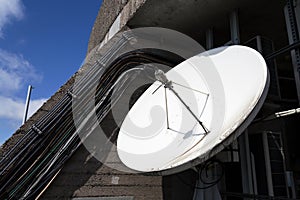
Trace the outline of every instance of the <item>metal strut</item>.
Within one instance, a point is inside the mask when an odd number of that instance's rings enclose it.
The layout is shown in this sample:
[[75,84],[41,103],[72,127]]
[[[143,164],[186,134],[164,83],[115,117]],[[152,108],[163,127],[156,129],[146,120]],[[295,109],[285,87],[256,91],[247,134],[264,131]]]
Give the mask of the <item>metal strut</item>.
[[[209,131],[205,126],[198,118],[185,102],[183,100],[179,95],[173,88],[172,83],[173,85],[172,81],[168,80],[165,74],[162,70],[156,69],[155,72],[155,78],[162,83],[162,85],[166,88],[167,88],[175,94],[175,95],[181,102],[191,114],[196,120],[198,122],[205,132],[205,135],[209,133]],[[169,129],[169,126],[168,117],[167,118],[167,125]],[[165,91],[165,98],[167,98],[166,90]],[[167,99],[166,100],[166,105],[167,103]],[[154,90],[157,91],[157,90],[158,89]],[[168,112],[168,110],[166,111]],[[166,114],[168,115],[168,113]]]

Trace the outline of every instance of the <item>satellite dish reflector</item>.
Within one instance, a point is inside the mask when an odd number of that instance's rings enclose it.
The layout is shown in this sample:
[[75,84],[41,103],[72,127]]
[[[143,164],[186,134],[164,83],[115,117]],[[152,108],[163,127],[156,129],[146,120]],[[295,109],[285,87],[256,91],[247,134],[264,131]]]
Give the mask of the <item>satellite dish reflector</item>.
[[268,72],[265,61],[257,51],[244,46],[232,46],[213,49],[195,56],[181,63],[166,73],[156,69],[155,76],[157,80],[146,90],[136,102],[128,113],[120,129],[117,141],[117,149],[119,157],[126,166],[132,169],[143,172],[151,172],[174,169],[183,170],[197,164],[211,157],[221,150],[225,141],[234,138],[246,128],[245,124],[249,124],[253,120],[266,96],[269,81]]

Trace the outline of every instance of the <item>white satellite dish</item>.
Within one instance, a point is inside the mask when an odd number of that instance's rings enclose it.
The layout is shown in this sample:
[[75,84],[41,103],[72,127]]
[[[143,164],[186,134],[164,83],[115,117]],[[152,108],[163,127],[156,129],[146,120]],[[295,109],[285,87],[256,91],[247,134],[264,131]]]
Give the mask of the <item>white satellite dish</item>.
[[155,74],[157,81],[148,88],[135,103],[127,115],[120,129],[117,141],[117,149],[119,157],[126,166],[132,169],[143,172],[155,172],[175,168],[181,170],[186,169],[182,166],[189,166],[196,165],[214,155],[222,149],[222,144],[230,138],[235,137],[245,128],[245,123],[248,124],[253,120],[266,96],[269,80],[268,71],[263,57],[256,51],[248,47],[235,45],[235,46],[217,48],[197,55],[181,63],[165,74],[158,69]]

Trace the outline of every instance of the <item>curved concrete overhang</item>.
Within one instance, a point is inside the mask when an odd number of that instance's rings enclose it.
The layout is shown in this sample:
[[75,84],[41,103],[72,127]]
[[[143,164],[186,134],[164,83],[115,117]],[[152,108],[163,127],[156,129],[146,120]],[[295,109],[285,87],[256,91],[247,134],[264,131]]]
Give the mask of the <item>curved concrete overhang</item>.
[[[113,17],[108,17],[108,21],[110,22],[110,26],[99,27],[100,22],[104,20],[100,11],[91,35],[88,52],[98,44],[107,42],[118,31],[130,28],[147,27],[151,26],[169,28],[186,34],[199,42],[205,41],[205,32],[208,28],[212,28],[216,31],[213,33],[217,36],[215,40],[216,46],[222,45],[230,40],[230,29],[229,16],[231,12],[236,10],[239,14],[240,24],[242,27],[240,30],[245,40],[259,34],[272,37],[276,40],[281,40],[286,37],[279,33],[274,35],[275,30],[285,30],[285,25],[283,9],[286,2],[282,1],[276,2],[268,0],[230,0],[226,1],[218,0],[166,0],[162,1],[156,0],[129,0],[122,8],[119,13],[113,13]],[[284,46],[285,41],[279,45]],[[105,0],[102,5],[105,6]]]
[[[205,32],[209,27],[219,31],[221,35],[229,36],[230,27],[229,20],[229,16],[231,12],[236,10],[238,11],[241,25],[246,24],[243,28],[248,29],[243,32],[254,32],[252,30],[259,28],[264,30],[269,29],[270,33],[274,34],[274,21],[278,27],[281,24],[285,24],[283,12],[283,8],[286,2],[282,1],[280,2],[276,2],[268,0],[186,0],[166,0],[162,1],[152,0],[145,1],[145,3],[127,23],[128,27],[133,28],[141,27],[156,26],[173,29],[179,31],[188,35],[199,41],[203,40],[205,37]],[[270,21],[269,28],[266,28],[266,24],[260,27],[259,21],[263,22]],[[280,27],[282,31],[286,27]]]

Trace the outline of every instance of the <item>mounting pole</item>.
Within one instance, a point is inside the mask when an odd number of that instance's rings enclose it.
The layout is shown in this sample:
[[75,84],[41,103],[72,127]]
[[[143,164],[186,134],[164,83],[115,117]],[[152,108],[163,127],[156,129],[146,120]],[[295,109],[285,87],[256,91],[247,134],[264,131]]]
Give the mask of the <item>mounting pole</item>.
[[[204,125],[193,112],[189,107],[183,100],[179,95],[173,88],[172,83],[172,81],[168,80],[165,74],[162,70],[157,69],[155,72],[155,78],[159,81],[164,85],[165,89],[167,88],[175,94],[175,95],[181,102],[191,114],[196,120],[198,122],[205,132],[206,135],[207,133],[208,135],[209,131]],[[166,102],[167,104],[167,100],[166,98]],[[168,124],[167,124],[168,126],[170,125]],[[165,94],[166,96],[166,91]],[[168,118],[167,119],[168,121]]]
[[33,87],[30,85],[29,84],[28,89],[27,96],[25,106],[23,118],[23,120],[22,124],[24,124],[26,122],[27,118],[28,111],[29,107],[31,92]]

